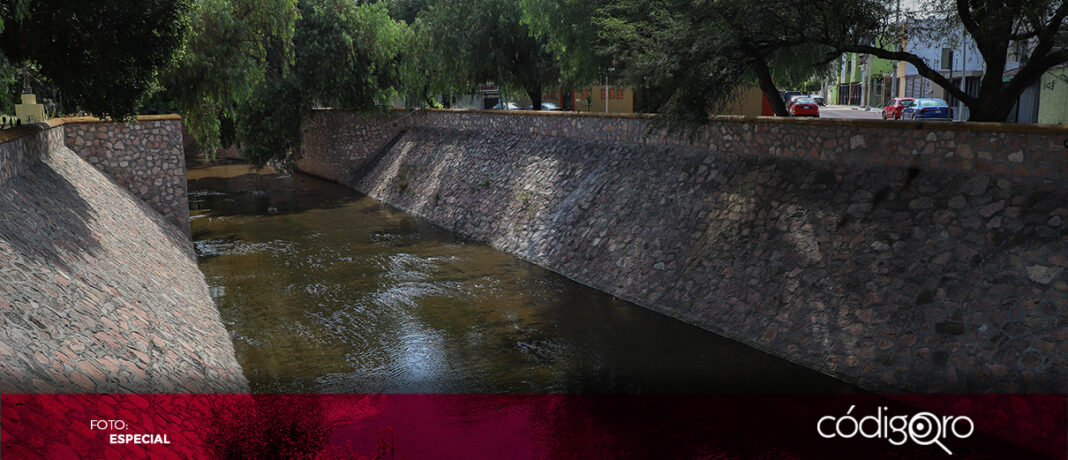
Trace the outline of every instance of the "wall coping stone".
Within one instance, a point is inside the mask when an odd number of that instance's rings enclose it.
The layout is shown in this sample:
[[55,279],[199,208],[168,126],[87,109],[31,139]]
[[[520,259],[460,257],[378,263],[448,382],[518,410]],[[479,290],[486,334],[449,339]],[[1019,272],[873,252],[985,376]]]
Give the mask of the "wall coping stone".
[[[691,134],[649,130],[653,116],[646,114],[582,114],[563,112],[465,110],[457,109],[397,110],[368,113],[350,110],[332,111],[340,115],[359,116],[365,125],[371,119],[387,120],[393,134],[377,141],[383,143],[399,130],[419,126],[582,139],[590,141],[687,147],[712,152],[869,166],[887,166],[986,173],[1051,182],[1068,179],[1068,125],[1025,125],[1002,123],[907,122],[884,120],[797,119],[786,117],[717,116]],[[331,113],[332,109],[314,109],[312,118]]]
[[29,124],[14,128],[4,130],[0,130],[0,143],[4,143],[45,130],[69,124],[94,123],[113,123],[136,122],[171,120],[182,120],[181,116],[177,114],[165,114],[161,115],[140,115],[129,121],[121,121],[117,122],[109,119],[102,119],[95,117],[81,116],[83,117],[67,117],[53,118],[45,121]]
[[[792,125],[809,125],[825,127],[853,127],[951,131],[975,131],[1001,133],[1057,134],[1068,135],[1068,124],[1027,124],[1000,122],[966,122],[920,121],[828,118],[808,118],[730,115],[715,115],[709,117],[709,122],[752,123]],[[390,112],[401,113],[432,112],[466,114],[479,114],[509,116],[528,116],[651,120],[656,118],[656,114],[638,113],[615,113],[548,111],[515,110],[441,109],[416,109],[392,108]],[[335,112],[362,112],[354,109],[317,108],[312,111]]]

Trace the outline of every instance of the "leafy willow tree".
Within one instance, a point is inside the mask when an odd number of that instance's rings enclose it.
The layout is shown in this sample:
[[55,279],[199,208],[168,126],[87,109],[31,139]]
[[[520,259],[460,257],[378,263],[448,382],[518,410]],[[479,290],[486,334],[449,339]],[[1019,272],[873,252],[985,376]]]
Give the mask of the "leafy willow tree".
[[[594,21],[600,29],[600,53],[618,57],[627,78],[641,87],[660,92],[662,96],[656,110],[672,119],[702,124],[710,115],[734,101],[742,89],[756,81],[777,115],[787,115],[786,108],[776,86],[777,75],[797,80],[819,72],[833,57],[831,48],[812,44],[808,37],[799,32],[814,20],[806,9],[795,9],[789,0],[616,0],[600,9]],[[836,16],[828,15],[826,20],[834,20]]]
[[10,66],[28,62],[61,93],[67,107],[102,117],[127,118],[136,114],[144,97],[155,88],[160,72],[172,64],[178,56],[189,28],[190,0],[149,0],[145,1],[111,0],[80,2],[58,0],[8,1],[0,4],[3,26],[0,36],[0,46],[6,62],[8,84],[12,78]]
[[287,170],[299,156],[301,140],[301,126],[313,107],[330,107],[368,111],[388,109],[391,98],[397,94],[394,87],[398,84],[400,53],[410,34],[405,25],[390,18],[386,3],[357,4],[349,0],[301,0],[292,43],[295,59],[294,66],[271,65],[263,81],[254,88],[251,96],[240,104],[235,113],[237,139],[243,155],[256,166],[271,164]]
[[501,86],[520,88],[530,99],[535,109],[540,109],[544,89],[559,81],[560,69],[544,39],[537,37],[522,20],[523,16],[521,5],[516,0],[430,0],[418,14],[412,26],[414,30],[413,46],[407,52],[404,67],[404,90],[410,101],[425,102],[440,94],[455,90],[465,91],[492,80]]
[[519,0],[522,12],[523,23],[528,25],[535,36],[544,41],[559,66],[563,85],[573,87],[583,87],[597,81],[606,69],[613,67],[612,57],[598,52],[598,29],[592,20],[597,15],[599,10],[609,4],[612,0]]
[[[1022,92],[1052,67],[1068,62],[1068,27],[1064,24],[1068,11],[1068,0],[932,0],[922,3],[920,8],[904,12],[904,27],[897,22],[893,6],[884,0],[871,0],[852,2],[846,7],[834,0],[796,0],[814,9],[833,8],[855,18],[876,18],[875,22],[861,19],[854,23],[821,24],[825,27],[809,29],[819,32],[818,41],[841,50],[865,53],[888,59],[905,61],[916,67],[918,73],[940,86],[967,105],[973,121],[1005,121]],[[978,96],[971,96],[929,65],[919,56],[907,51],[897,51],[896,43],[902,35],[908,36],[912,42],[944,43],[948,36],[965,33],[973,39],[986,65]],[[1004,78],[1010,54],[1013,50],[1024,50],[1020,68],[1012,77]]]
[[167,95],[174,101],[175,108],[183,114],[186,127],[196,139],[204,153],[211,154],[228,142],[220,142],[220,133],[223,120],[233,120],[240,105],[249,99],[271,71],[281,72],[292,63],[292,43],[297,13],[296,0],[199,0],[192,12],[191,19],[193,33],[178,64],[165,74],[163,80]]
[[408,42],[409,31],[404,23],[393,20],[389,15],[387,4],[380,2],[358,5],[350,0],[310,0],[300,2],[300,18],[294,38],[296,61],[295,70],[301,89],[309,100],[316,105],[349,109],[370,110],[388,107],[399,83],[400,53]]

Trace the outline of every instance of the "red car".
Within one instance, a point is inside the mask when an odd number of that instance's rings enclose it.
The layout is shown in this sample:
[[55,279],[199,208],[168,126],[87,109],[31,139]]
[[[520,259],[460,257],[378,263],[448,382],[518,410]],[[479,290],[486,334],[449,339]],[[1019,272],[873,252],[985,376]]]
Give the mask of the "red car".
[[883,108],[882,115],[882,119],[892,119],[897,120],[901,119],[901,115],[903,108],[909,104],[912,101],[916,98],[894,98]]
[[794,98],[789,108],[791,116],[808,116],[819,117],[819,108],[815,100],[810,97],[802,97],[798,98]]

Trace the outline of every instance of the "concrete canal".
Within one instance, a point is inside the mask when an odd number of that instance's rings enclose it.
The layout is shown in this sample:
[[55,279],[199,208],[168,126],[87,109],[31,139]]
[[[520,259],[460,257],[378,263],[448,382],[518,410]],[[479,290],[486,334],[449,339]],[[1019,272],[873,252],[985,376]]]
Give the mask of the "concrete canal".
[[580,284],[479,243],[470,242],[345,187],[304,175],[287,176],[268,171],[258,173],[242,165],[192,167],[189,173],[191,224],[198,258],[252,389],[259,392],[538,392],[599,392],[698,393],[721,392],[852,392],[855,388],[832,378]]

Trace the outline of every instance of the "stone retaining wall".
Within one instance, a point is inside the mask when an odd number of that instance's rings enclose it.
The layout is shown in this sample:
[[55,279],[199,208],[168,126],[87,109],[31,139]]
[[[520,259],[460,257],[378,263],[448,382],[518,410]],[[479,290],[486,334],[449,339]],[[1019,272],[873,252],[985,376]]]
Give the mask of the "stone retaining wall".
[[984,126],[992,132],[967,125],[741,119],[719,119],[708,126],[709,139],[692,146],[676,142],[640,142],[646,119],[445,111],[366,118],[354,113],[319,111],[305,128],[305,151],[298,169],[343,183],[414,214],[602,290],[750,344],[755,347],[876,390],[898,392],[1068,392],[1068,189],[1065,182],[1068,128]]
[[186,171],[182,133],[182,123],[178,116],[144,116],[133,122],[113,123],[104,123],[94,118],[70,118],[63,121],[66,145],[77,154],[145,202],[182,230],[189,232],[189,220]]
[[121,187],[65,146],[65,128],[40,125],[28,128],[0,146],[0,269],[0,392],[247,392],[247,384],[195,258],[188,235],[133,194]]

